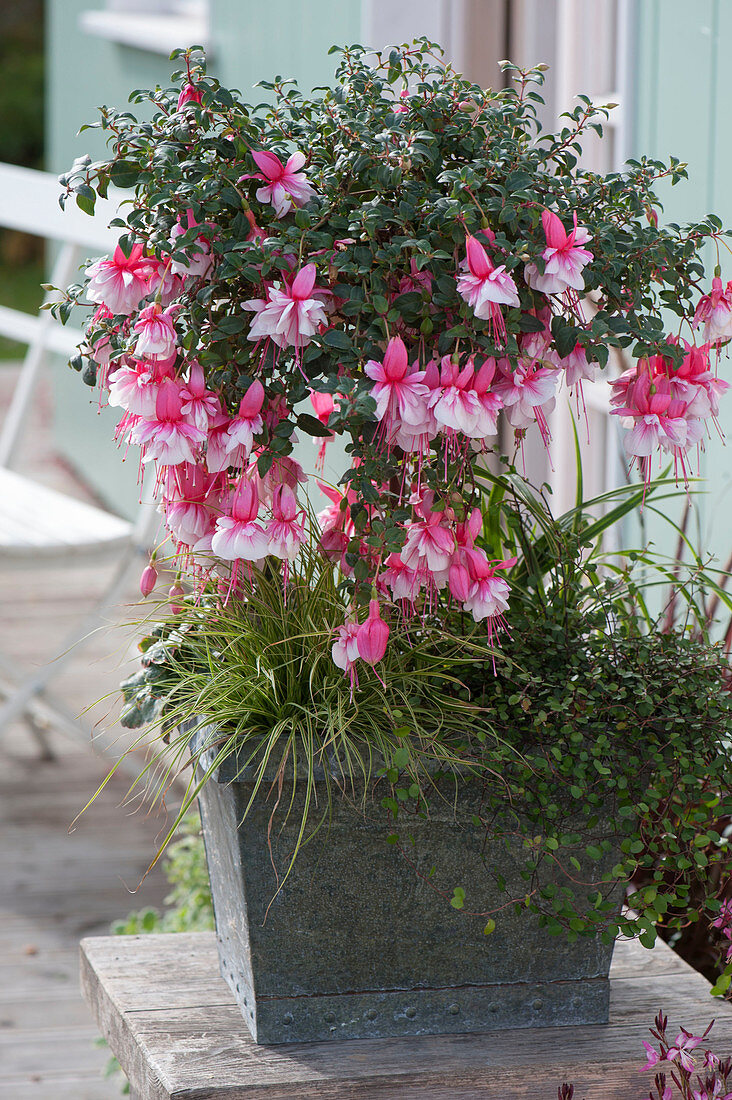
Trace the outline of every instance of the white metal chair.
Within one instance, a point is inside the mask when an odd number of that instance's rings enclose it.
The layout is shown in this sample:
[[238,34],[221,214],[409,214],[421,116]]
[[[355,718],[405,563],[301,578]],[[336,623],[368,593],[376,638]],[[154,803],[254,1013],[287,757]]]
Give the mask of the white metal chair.
[[[120,599],[135,567],[146,557],[158,520],[151,502],[142,505],[135,524],[48,488],[11,469],[33,398],[35,386],[47,352],[71,355],[81,338],[80,331],[59,325],[47,310],[36,317],[0,306],[0,333],[29,345],[0,434],[0,567],[7,569],[27,564],[82,565],[95,561],[117,561],[114,574],[92,609],[80,619],[66,639],[59,656],[41,669],[22,676],[6,655],[0,662],[0,736],[17,717],[25,715],[44,754],[51,754],[45,730],[50,721],[64,732],[89,739],[91,731],[61,703],[47,695],[48,684],[61,673],[70,658],[104,621],[105,612]],[[116,242],[116,234],[106,226],[117,210],[113,201],[99,201],[97,215],[92,219],[74,207],[63,212],[58,204],[59,184],[50,174],[0,164],[0,225],[47,238],[60,244],[49,282],[60,288],[72,280],[84,255],[110,253]]]

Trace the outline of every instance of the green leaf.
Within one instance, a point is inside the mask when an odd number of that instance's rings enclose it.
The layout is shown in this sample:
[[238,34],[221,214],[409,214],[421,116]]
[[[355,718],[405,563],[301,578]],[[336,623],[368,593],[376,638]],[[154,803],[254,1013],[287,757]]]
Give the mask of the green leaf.
[[130,188],[135,186],[140,176],[140,166],[137,162],[121,160],[114,163],[111,168],[110,177],[112,184],[121,188]]
[[732,972],[727,969],[720,975],[710,990],[710,995],[717,997],[723,996],[729,989],[732,982]]
[[454,887],[453,896],[450,901],[450,904],[454,909],[459,910],[464,907],[465,899],[465,890],[461,887]]
[[343,329],[333,328],[325,332],[321,338],[324,344],[330,347],[340,350],[351,350],[352,346],[352,342],[350,337]]
[[308,413],[298,413],[295,423],[310,435],[319,438],[328,438],[332,436],[332,431],[328,428],[316,417]]
[[257,465],[258,473],[261,478],[264,478],[272,467],[274,460],[274,455],[269,452],[264,452],[257,458]]

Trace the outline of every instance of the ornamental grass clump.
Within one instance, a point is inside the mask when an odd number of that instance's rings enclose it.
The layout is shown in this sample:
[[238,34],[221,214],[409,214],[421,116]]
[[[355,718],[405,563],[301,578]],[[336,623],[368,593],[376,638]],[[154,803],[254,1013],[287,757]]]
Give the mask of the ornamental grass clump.
[[[75,367],[120,416],[116,437],[150,475],[176,559],[172,618],[146,643],[145,670],[126,687],[131,725],[168,707],[168,723],[201,712],[222,730],[222,753],[248,743],[253,757],[303,761],[312,786],[319,762],[335,759],[334,774],[371,779],[393,820],[428,811],[435,770],[487,785],[483,828],[509,806],[527,854],[528,890],[509,902],[534,908],[551,927],[583,935],[615,919],[617,906],[584,880],[550,896],[531,880],[538,861],[555,860],[580,843],[598,854],[598,881],[618,881],[647,849],[652,868],[674,847],[648,848],[639,816],[668,837],[685,821],[707,821],[707,799],[730,796],[719,750],[728,724],[716,655],[677,636],[662,644],[635,624],[636,603],[621,564],[602,581],[599,557],[603,530],[670,483],[650,483],[656,460],[687,481],[728,387],[716,370],[732,331],[732,291],[718,268],[708,294],[700,252],[728,247],[717,217],[684,227],[659,227],[654,186],[685,177],[684,165],[642,159],[607,177],[578,168],[582,137],[610,111],[582,97],[557,135],[542,133],[536,116],[543,71],[508,68],[511,88],[485,91],[455,73],[432,44],[424,40],[375,57],[359,46],[341,50],[334,86],[304,97],[291,80],[266,83],[268,102],[249,106],[207,74],[201,53],[187,49],[175,88],[134,92],[131,101],[153,108],[150,122],[104,107],[98,123],[109,139],[109,160],[80,160],[62,180],[66,195],[89,213],[111,183],[131,192],[114,256],[94,261],[55,309],[64,320],[78,302],[94,306]],[[583,390],[606,370],[611,347],[626,353],[633,365],[611,382],[613,413],[624,425],[626,451],[642,482],[595,501],[555,520],[519,473],[527,432],[551,446],[550,412],[569,393],[584,419]],[[313,437],[321,457],[338,436],[348,457],[337,485],[307,474],[293,452],[302,436]],[[560,824],[579,815],[593,828],[604,814],[627,847],[619,865],[605,869],[606,837],[588,846]],[[651,934],[653,902],[650,886],[629,929]],[[688,659],[688,677],[677,707],[668,667]],[[316,481],[330,502],[316,518],[309,509]],[[665,689],[635,705],[656,670]],[[453,906],[469,905],[469,888],[456,883]],[[687,777],[690,789],[676,803],[671,784]],[[167,746],[177,767],[186,737]],[[154,566],[142,578],[145,593],[156,582]]]

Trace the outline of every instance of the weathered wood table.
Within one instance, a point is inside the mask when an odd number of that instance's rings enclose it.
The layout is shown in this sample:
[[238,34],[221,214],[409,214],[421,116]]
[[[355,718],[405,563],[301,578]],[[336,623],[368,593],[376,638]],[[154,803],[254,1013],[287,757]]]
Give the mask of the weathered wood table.
[[648,1093],[653,1075],[639,1073],[645,1058],[642,1043],[660,1007],[668,1014],[673,1036],[681,1024],[690,1030],[703,1029],[716,1016],[709,1043],[720,1057],[732,1052],[732,1007],[709,996],[709,984],[662,943],[649,953],[635,942],[617,944],[612,970],[611,1017],[610,1025],[504,1031],[475,1035],[348,1041],[267,1047],[255,1045],[224,981],[220,977],[213,933],[90,938],[82,942],[82,988],[100,1027],[131,1082],[133,1097],[145,1100],[378,1100],[389,1097],[393,1100],[553,1100],[562,1081],[574,1082],[576,1100],[637,1100]]

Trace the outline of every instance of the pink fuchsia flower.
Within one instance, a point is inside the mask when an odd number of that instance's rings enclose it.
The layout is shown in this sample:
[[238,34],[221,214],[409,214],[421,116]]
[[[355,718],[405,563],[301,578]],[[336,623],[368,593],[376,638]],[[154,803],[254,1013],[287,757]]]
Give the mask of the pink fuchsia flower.
[[425,569],[430,574],[439,574],[448,571],[455,548],[455,536],[453,531],[445,522],[445,513],[424,509],[424,518],[406,525],[406,539],[401,552],[401,559],[404,564],[415,571]]
[[334,663],[345,672],[353,674],[354,665],[360,655],[357,640],[359,625],[355,622],[347,622],[336,629],[337,638],[332,647],[332,658]]
[[180,614],[183,609],[182,602],[185,595],[184,590],[177,581],[170,588],[168,592],[169,607],[173,614]]
[[[90,357],[102,368],[107,367],[110,362],[113,350],[110,340],[110,326],[105,326],[107,331],[94,338],[87,337]],[[99,305],[92,318],[89,328],[93,329],[97,324],[112,320],[113,314],[103,305]],[[119,332],[119,326],[111,326],[111,332]],[[105,384],[102,378],[100,384]]]
[[533,289],[548,294],[560,294],[569,288],[581,292],[584,288],[583,268],[593,259],[593,253],[582,247],[592,239],[587,228],[577,225],[577,214],[573,214],[573,229],[568,235],[562,222],[556,214],[546,209],[542,214],[542,220],[547,246],[542,253],[542,257],[545,262],[544,274],[540,274],[535,263],[528,263],[525,268],[526,283]]
[[624,406],[611,410],[611,414],[626,417],[633,423],[623,440],[627,454],[644,459],[650,457],[658,447],[673,451],[684,448],[687,443],[688,430],[685,403],[673,398],[666,378],[652,378],[648,371],[640,368],[636,378],[627,388]]
[[564,379],[568,387],[579,385],[584,381],[594,381],[596,374],[596,364],[589,362],[587,358],[585,349],[578,342],[571,353],[559,361],[564,371]]
[[405,274],[400,278],[398,286],[398,293],[402,294],[410,292],[421,292],[425,291],[431,295],[434,281],[433,276],[426,270],[418,270],[417,264],[413,255],[410,259],[410,270],[408,274]]
[[516,564],[516,558],[507,559],[502,561],[489,562],[482,550],[473,549],[465,551],[468,572],[472,583],[467,599],[463,604],[465,610],[470,612],[476,622],[499,617],[507,610],[510,587],[504,578],[497,576],[497,571],[509,569]]
[[380,580],[388,587],[394,600],[407,600],[411,603],[415,602],[422,586],[429,584],[429,576],[424,569],[413,569],[404,563],[400,554],[392,552],[386,559],[386,567],[380,576]]
[[330,416],[335,407],[335,402],[333,394],[310,390],[310,400],[318,420],[327,428]]
[[152,363],[141,360],[132,360],[117,367],[110,379],[109,386],[108,405],[115,407],[121,407],[134,416],[140,416],[146,418],[154,418],[158,388],[158,384],[155,380]]
[[256,313],[247,337],[254,341],[269,337],[281,348],[291,346],[297,349],[305,347],[321,326],[328,324],[324,303],[314,295],[314,285],[316,274],[315,265],[311,263],[302,268],[290,283],[281,288],[269,287],[266,300],[259,299],[243,302],[243,308]]
[[455,529],[456,547],[449,569],[447,579],[451,596],[462,603],[469,599],[472,586],[477,578],[471,574],[468,551],[473,550],[475,541],[483,527],[483,516],[480,508],[475,507],[467,517],[465,521],[457,524]]
[[256,198],[261,202],[271,203],[274,208],[276,218],[281,219],[294,207],[303,207],[316,193],[301,170],[306,160],[305,155],[299,151],[292,154],[284,165],[276,154],[266,150],[252,151],[252,156],[261,172],[244,176],[240,179],[258,179],[264,181],[266,185],[256,190]]
[[191,423],[205,431],[221,411],[220,398],[206,388],[204,370],[197,361],[193,361],[190,366],[189,379],[181,388],[182,406],[182,413]]
[[707,343],[715,343],[732,338],[732,280],[723,288],[721,277],[715,276],[712,281],[712,292],[708,295],[704,295],[700,300],[696,308],[692,324],[695,329],[704,324],[704,338]]
[[225,560],[243,560],[253,562],[264,558],[268,552],[269,540],[264,530],[256,521],[259,509],[259,502],[256,481],[243,475],[237,483],[230,505],[230,514],[219,517],[211,541],[212,552],[218,557]]
[[[310,400],[316,415],[321,424],[327,428],[330,417],[335,408],[335,400],[333,394],[310,390]],[[327,445],[334,437],[334,433],[330,432],[328,436],[318,440],[318,450],[316,462],[316,468],[322,470],[324,466]]]
[[260,500],[266,505],[271,506],[275,491],[280,484],[288,485],[296,493],[300,484],[307,484],[308,478],[300,464],[290,455],[274,456],[271,467],[263,478],[257,476]]
[[472,584],[469,571],[466,565],[460,560],[454,560],[449,567],[448,576],[448,585],[451,596],[455,599],[464,604],[469,600]]
[[173,466],[183,462],[194,462],[196,453],[206,438],[206,432],[189,423],[183,416],[181,390],[179,384],[165,377],[158,386],[154,417],[141,419],[135,423],[130,432],[130,440],[143,448],[143,462],[154,460],[162,465]]
[[669,382],[672,395],[686,403],[688,416],[704,418],[718,417],[720,397],[729,389],[729,383],[717,377],[712,367],[710,357],[710,345],[706,343],[700,346],[690,345],[684,339],[683,344],[686,350],[686,354],[680,366],[675,369],[670,360],[662,356],[655,356],[648,360],[654,375],[666,377]]
[[157,584],[158,576],[157,570],[151,562],[142,572],[140,580],[140,590],[143,597],[145,598],[151,594]]
[[383,659],[387,648],[390,630],[388,624],[381,618],[379,600],[371,600],[369,604],[369,611],[367,619],[359,628],[356,635],[356,642],[359,656],[368,664],[373,666]]
[[157,260],[151,260],[149,288],[149,293],[154,295],[165,308],[179,297],[183,289],[184,282],[182,278],[172,272],[169,265]]
[[193,548],[204,536],[212,534],[220,502],[218,490],[219,479],[209,474],[205,468],[199,464],[182,463],[171,470],[163,481],[163,497],[162,508],[167,526],[177,541],[187,547]]
[[389,340],[382,363],[370,359],[365,366],[365,374],[375,382],[370,393],[376,403],[376,418],[384,422],[388,441],[393,441],[395,434],[404,426],[410,434],[418,434],[427,419],[427,387],[421,382],[425,374],[409,364],[407,350],[400,336],[396,336]]
[[304,526],[305,522],[305,515],[303,511],[298,512],[297,500],[294,492],[288,485],[280,484],[274,491],[272,506],[272,518],[265,529],[268,540],[268,552],[281,559],[291,560],[296,557],[305,538]]
[[240,403],[237,416],[229,421],[226,431],[225,451],[228,465],[243,466],[246,462],[253,447],[254,436],[262,432],[263,424],[261,412],[265,396],[265,392],[261,382],[256,378],[250,385]]
[[143,255],[143,244],[136,244],[132,248],[128,258],[118,245],[111,259],[100,259],[86,269],[86,274],[90,279],[86,289],[87,296],[91,301],[104,305],[114,315],[131,315],[136,309],[149,290],[149,262]]
[[344,564],[343,556],[355,531],[350,514],[349,501],[338,490],[318,481],[318,486],[324,494],[331,500],[331,504],[319,513],[316,517],[321,531],[319,545],[322,552],[331,560]]
[[254,213],[249,209],[244,211],[245,216],[250,225],[250,229],[245,239],[250,242],[265,239],[267,235],[265,231],[257,224]]
[[457,291],[471,307],[476,317],[490,321],[496,343],[505,343],[506,334],[505,323],[500,307],[504,305],[515,307],[521,305],[515,281],[505,270],[505,265],[495,267],[480,242],[473,236],[467,236],[467,264],[470,272],[459,276],[457,282]]
[[134,326],[134,331],[139,333],[135,346],[135,355],[140,356],[155,357],[167,359],[175,352],[177,341],[177,336],[173,322],[173,306],[164,310],[159,302],[154,302],[142,310],[137,321]]
[[219,473],[227,470],[232,463],[231,453],[228,449],[229,439],[228,430],[232,419],[222,410],[209,424],[207,433],[206,446],[206,467],[210,473]]
[[202,100],[201,93],[194,84],[187,82],[180,93],[177,104],[177,112],[182,111],[187,104],[191,103],[200,105]]
[[702,1037],[697,1037],[691,1034],[682,1027],[675,1040],[675,1045],[669,1048],[666,1055],[666,1060],[671,1061],[678,1061],[687,1071],[692,1072],[694,1069],[694,1062],[690,1052],[696,1048],[702,1041]]
[[535,419],[541,428],[546,426],[545,414],[553,408],[557,376],[557,372],[550,368],[533,366],[531,360],[523,358],[518,361],[514,369],[508,359],[503,358],[498,361],[500,376],[492,387],[500,398],[507,411],[509,421],[515,427],[526,427]]
[[[202,233],[197,235],[195,241],[186,248],[186,261],[172,259],[170,269],[173,274],[184,277],[201,278],[205,277],[210,271],[212,264],[211,246],[208,237]],[[186,223],[185,226],[179,216],[171,231],[170,238],[171,249],[177,249],[177,240],[199,224],[196,220],[191,209],[186,212]]]
[[469,438],[482,439],[497,432],[497,415],[502,405],[500,397],[490,390],[496,367],[495,359],[489,358],[476,373],[472,356],[462,368],[447,354],[441,361],[439,388],[432,386],[428,402],[428,406],[439,426],[454,431],[460,431]]

